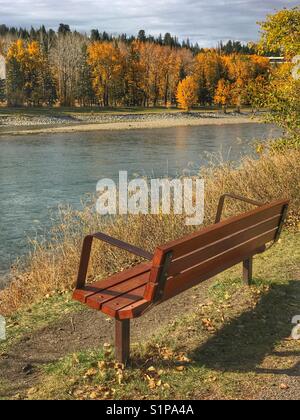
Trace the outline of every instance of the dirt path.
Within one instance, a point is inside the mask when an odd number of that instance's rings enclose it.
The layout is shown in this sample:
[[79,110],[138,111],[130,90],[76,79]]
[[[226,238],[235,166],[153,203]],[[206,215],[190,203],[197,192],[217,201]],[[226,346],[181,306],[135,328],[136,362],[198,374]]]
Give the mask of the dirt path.
[[[87,310],[82,312],[65,315],[61,320],[36,332],[32,335],[25,336],[5,354],[0,357],[0,381],[10,385],[5,387],[6,393],[0,397],[11,397],[17,394],[25,394],[32,387],[38,383],[40,376],[40,366],[56,361],[68,354],[83,350],[98,348],[106,342],[113,342],[114,325],[112,320],[99,312]],[[186,313],[192,311],[194,307],[201,304],[207,297],[207,292],[212,280],[200,285],[195,289],[187,291],[176,298],[154,308],[142,317],[132,322],[132,342],[143,342],[160,329]]]

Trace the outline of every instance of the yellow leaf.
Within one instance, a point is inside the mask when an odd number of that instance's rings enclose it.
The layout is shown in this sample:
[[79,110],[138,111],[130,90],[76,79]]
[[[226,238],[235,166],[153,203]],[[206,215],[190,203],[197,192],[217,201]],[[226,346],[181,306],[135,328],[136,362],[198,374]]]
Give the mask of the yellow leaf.
[[80,362],[78,357],[74,352],[73,357],[73,361],[77,364],[81,363]]
[[104,370],[106,367],[106,362],[104,361],[100,361],[99,360],[98,365],[99,370]]
[[90,395],[90,399],[94,400],[98,398],[98,394],[96,392],[92,392]]
[[107,349],[106,350],[111,348],[111,344],[109,343],[104,343],[103,347],[105,348],[103,349]]
[[96,369],[92,368],[90,369],[86,372],[86,373],[84,377],[87,378],[95,376],[98,372]]
[[148,384],[150,389],[155,389],[156,388],[156,384],[154,379],[152,379],[148,382],[150,383]]

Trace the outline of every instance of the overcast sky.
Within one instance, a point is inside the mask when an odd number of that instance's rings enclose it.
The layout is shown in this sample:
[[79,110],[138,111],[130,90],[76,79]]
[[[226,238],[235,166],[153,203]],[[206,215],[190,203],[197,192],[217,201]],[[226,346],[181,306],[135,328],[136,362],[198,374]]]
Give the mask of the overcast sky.
[[181,39],[189,37],[193,42],[198,41],[201,46],[214,46],[220,40],[234,39],[244,41],[256,40],[258,36],[258,29],[256,22],[264,19],[267,14],[284,7],[290,8],[299,5],[299,1],[287,0],[129,0],[16,0],[12,1],[0,0],[0,23],[13,26],[39,26],[43,24],[47,27],[57,28],[58,24],[63,22],[80,31],[88,31],[93,28],[115,34],[126,32],[128,34],[136,34],[139,29],[145,29],[147,33],[155,35],[161,33],[170,32]]

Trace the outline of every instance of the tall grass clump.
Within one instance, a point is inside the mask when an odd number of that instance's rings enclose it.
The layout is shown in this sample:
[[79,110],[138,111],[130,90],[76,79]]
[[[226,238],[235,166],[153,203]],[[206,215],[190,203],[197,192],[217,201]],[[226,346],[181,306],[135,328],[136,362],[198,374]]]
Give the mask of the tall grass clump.
[[[0,292],[0,314],[7,315],[49,294],[72,289],[75,283],[83,237],[90,232],[103,231],[110,235],[141,247],[151,252],[158,245],[186,234],[199,227],[190,228],[185,225],[185,215],[129,215],[125,217],[117,216],[105,221],[91,209],[91,205],[87,205],[82,211],[76,211],[70,208],[60,209],[60,222],[52,228],[50,239],[42,241],[32,241],[32,250],[25,260],[19,261],[12,267],[10,275],[12,280],[6,289]],[[300,211],[300,150],[288,150],[281,153],[275,153],[263,155],[257,160],[248,158],[244,159],[239,167],[235,168],[229,164],[209,168],[202,171],[200,176],[205,178],[205,225],[213,223],[219,198],[224,192],[232,192],[265,202],[285,197],[291,199],[290,223],[298,223]],[[136,257],[96,241],[92,256],[89,274],[89,280],[100,279],[114,272],[127,268],[140,261]],[[234,201],[227,201],[224,218],[249,209],[247,205]]]

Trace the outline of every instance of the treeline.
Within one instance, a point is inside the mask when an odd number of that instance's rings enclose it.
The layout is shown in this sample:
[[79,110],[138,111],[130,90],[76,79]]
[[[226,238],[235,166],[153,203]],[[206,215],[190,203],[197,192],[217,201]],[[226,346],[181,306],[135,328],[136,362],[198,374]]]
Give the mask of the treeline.
[[[175,48],[185,48],[189,49],[195,54],[205,50],[198,45],[198,43],[192,43],[188,38],[185,40],[179,41],[178,37],[173,36],[169,33],[161,34],[156,37],[145,33],[145,30],[140,30],[136,36],[132,35],[128,36],[127,34],[115,35],[110,34],[105,31],[100,31],[97,29],[92,29],[90,34],[84,35],[92,41],[120,41],[126,43],[131,43],[135,41],[147,42],[157,44],[163,46],[169,46]],[[33,27],[29,30],[26,28],[9,27],[4,24],[0,25],[0,38],[7,37],[29,41],[40,41],[45,47],[51,44],[56,38],[60,34],[72,33],[76,35],[79,33],[76,30],[72,32],[70,26],[62,23],[59,27],[57,31],[50,29],[46,30],[44,25],[37,29]],[[230,40],[225,44],[221,41],[218,45],[217,49],[226,54],[240,53],[241,54],[256,54],[255,45],[247,45],[243,44],[239,41],[234,41]]]
[[225,108],[234,103],[238,108],[244,104],[252,104],[259,96],[260,90],[265,88],[270,70],[269,59],[255,55],[253,47],[244,47],[238,42],[221,43],[216,49],[201,49],[197,46],[191,45],[188,40],[181,43],[169,34],[156,38],[146,35],[145,31],[140,31],[137,37],[128,37],[124,35],[114,37],[94,29],[89,37],[71,30],[68,25],[61,24],[57,32],[45,28],[26,30],[0,26],[0,52],[6,57],[6,83],[0,82],[0,101],[5,102],[10,106],[33,106],[50,105],[72,106],[76,105],[87,106],[172,106],[178,104],[187,109],[196,104],[205,105],[219,104]]

